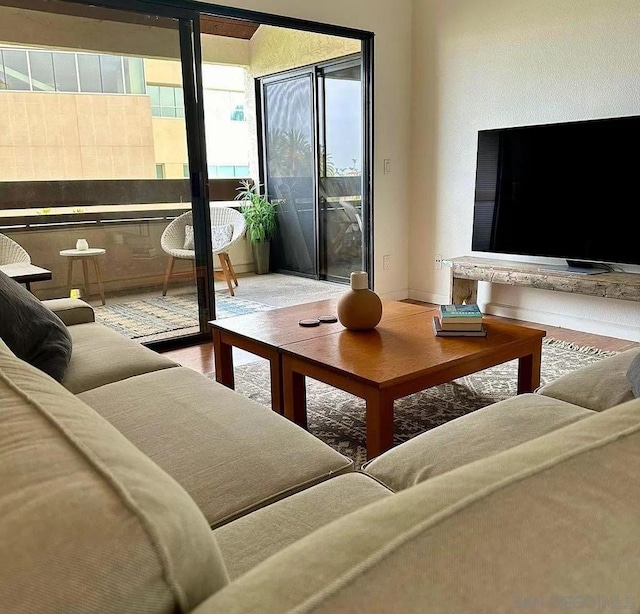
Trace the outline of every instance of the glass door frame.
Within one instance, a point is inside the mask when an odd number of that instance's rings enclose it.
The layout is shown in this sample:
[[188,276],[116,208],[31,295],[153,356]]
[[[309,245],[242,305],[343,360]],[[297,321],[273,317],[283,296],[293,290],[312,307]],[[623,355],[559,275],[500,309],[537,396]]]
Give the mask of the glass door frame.
[[[160,3],[134,0],[130,2],[119,0],[99,0],[90,6],[178,20],[178,29],[185,112],[185,121],[191,195],[191,208],[193,224],[199,332],[145,343],[147,347],[160,351],[210,340],[208,321],[215,319],[215,301],[214,270],[210,230],[211,216],[209,205],[209,188],[207,170],[206,145],[204,137],[204,114],[201,45],[200,18],[201,13],[197,10]],[[86,4],[77,0],[64,0],[74,4]]]
[[[360,66],[362,118],[361,126],[362,130],[361,146],[363,167],[361,174],[361,205],[362,233],[361,256],[364,269],[368,274],[372,270],[372,266],[368,259],[369,235],[369,228],[371,220],[369,196],[365,190],[366,177],[365,170],[365,162],[368,162],[368,152],[366,148],[366,131],[367,121],[365,112],[366,104],[363,58],[362,53],[359,53],[320,63],[315,66],[316,89],[318,133],[318,145],[317,150],[318,162],[317,166],[318,174],[317,184],[318,190],[323,177],[320,170],[327,165],[326,159],[322,161],[322,149],[327,153],[326,116],[326,87],[325,82],[332,72],[337,72],[349,67]],[[324,226],[321,205],[322,196],[318,192],[318,218],[317,218],[319,237],[325,232],[325,243],[327,230]],[[318,241],[318,254],[319,270],[326,265],[326,259],[327,255],[322,253],[321,241]],[[339,281],[335,276],[326,274],[325,279],[329,281]]]
[[261,182],[265,188],[265,192],[273,197],[270,191],[268,177],[268,162],[267,149],[269,125],[268,115],[266,109],[266,104],[265,88],[274,83],[280,84],[291,80],[308,79],[310,86],[310,101],[311,111],[310,115],[311,127],[310,133],[313,140],[313,146],[312,150],[313,156],[312,192],[314,201],[312,205],[313,213],[313,254],[314,270],[313,274],[298,273],[291,271],[285,271],[288,273],[318,280],[319,235],[318,214],[318,167],[319,163],[318,146],[317,80],[316,72],[314,66],[305,66],[280,73],[257,78],[259,93],[256,108],[260,118],[259,122],[262,132],[261,136],[262,146],[259,152],[259,164],[261,171]]
[[[310,75],[312,83],[312,132],[314,136],[314,168],[313,187],[315,195],[314,212],[314,242],[316,269],[313,279],[320,279],[321,250],[319,236],[322,226],[320,218],[319,204],[320,166],[321,162],[320,149],[325,140],[321,134],[321,123],[319,115],[319,103],[321,72],[328,68],[338,69],[342,66],[347,66],[359,60],[361,68],[362,94],[362,152],[363,156],[361,189],[362,193],[362,246],[363,268],[368,274],[370,289],[374,288],[373,217],[373,132],[372,128],[373,108],[373,40],[361,39],[361,52],[311,65],[307,65],[255,79],[257,118],[257,123],[260,135],[259,151],[260,182],[269,190],[266,168],[267,160],[266,150],[268,122],[265,106],[264,86],[274,83]],[[327,277],[331,282],[335,279]]]
[[[370,287],[373,288],[374,277],[373,232],[373,102],[374,32],[262,12],[189,0],[93,0],[89,6],[84,0],[63,0],[69,3],[88,7],[99,7],[171,18],[181,20],[180,43],[189,157],[189,168],[192,191],[192,204],[198,287],[199,317],[201,332],[146,344],[153,349],[160,351],[209,342],[208,321],[215,318],[215,297],[213,256],[211,252],[209,193],[204,125],[204,112],[202,82],[200,16],[222,17],[308,32],[361,40],[364,128],[363,159],[363,197],[368,203],[368,212],[363,240],[363,246]],[[260,182],[264,183],[262,151],[262,116],[258,110],[257,135],[260,160]],[[255,94],[259,94],[258,79]]]

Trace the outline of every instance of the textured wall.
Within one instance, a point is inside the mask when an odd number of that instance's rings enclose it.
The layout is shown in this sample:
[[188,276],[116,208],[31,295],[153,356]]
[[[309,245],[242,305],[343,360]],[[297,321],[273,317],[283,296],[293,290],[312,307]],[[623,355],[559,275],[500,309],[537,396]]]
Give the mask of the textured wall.
[[102,178],[155,178],[154,146],[149,99],[143,96],[56,94],[33,92],[5,92],[0,97],[0,117],[5,118],[0,134],[0,180],[23,180]]
[[250,71],[254,77],[258,77],[279,72],[293,68],[307,65],[360,52],[361,48],[360,41],[352,39],[343,38],[262,25],[252,37],[250,44]]
[[[410,296],[440,302],[448,297],[449,269],[435,270],[433,263],[435,253],[450,257],[470,255],[474,192],[477,131],[481,129],[640,114],[640,100],[638,96],[640,5],[636,0],[595,1],[573,0],[449,0],[415,0],[414,11],[412,186],[415,195],[411,205]],[[637,303],[546,291],[481,283],[480,298],[493,313],[640,341],[640,310]],[[603,215],[621,203],[603,203]]]

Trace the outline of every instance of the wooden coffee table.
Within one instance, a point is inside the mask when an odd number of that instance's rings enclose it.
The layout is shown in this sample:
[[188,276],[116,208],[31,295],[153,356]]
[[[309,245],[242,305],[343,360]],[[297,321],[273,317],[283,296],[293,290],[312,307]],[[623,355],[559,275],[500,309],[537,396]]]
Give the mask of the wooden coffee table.
[[518,359],[517,394],[534,391],[540,384],[542,341],[545,331],[487,319],[487,337],[434,337],[431,318],[438,313],[435,308],[394,301],[383,301],[383,318],[373,331],[348,331],[338,323],[303,329],[297,324],[300,319],[335,314],[337,298],[313,303],[209,322],[212,327],[217,381],[229,387],[234,388],[232,347],[238,347],[268,359],[270,363],[272,407],[306,429],[307,423],[305,377],[310,377],[365,399],[367,458],[373,458],[393,446],[393,407],[395,399],[447,382],[511,360]]
[[432,328],[432,316],[438,313],[436,309],[379,323],[375,330],[364,332],[342,331],[338,333],[285,345],[281,348],[284,407],[285,415],[300,425],[306,427],[306,404],[305,375],[365,399],[366,406],[366,437],[367,457],[372,459],[393,446],[393,400],[518,358],[517,394],[534,391],[539,385],[542,343],[546,331],[489,320],[486,324],[488,331],[487,337],[435,337]]
[[[282,349],[285,345],[337,333],[346,329],[339,323],[324,323],[317,327],[307,328],[299,326],[298,321],[325,315],[336,315],[338,297],[269,311],[209,321],[212,331],[216,380],[229,388],[234,388],[234,373],[232,348],[237,347],[266,359],[270,361],[272,408],[279,413],[284,414],[282,390]],[[399,317],[404,317],[426,311],[431,308],[394,301],[383,301],[383,322]]]

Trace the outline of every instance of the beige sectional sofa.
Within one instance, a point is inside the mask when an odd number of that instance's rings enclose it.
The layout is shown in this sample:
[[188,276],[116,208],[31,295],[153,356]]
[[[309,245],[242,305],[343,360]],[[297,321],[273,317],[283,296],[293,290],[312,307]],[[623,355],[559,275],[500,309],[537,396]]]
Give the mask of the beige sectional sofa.
[[284,418],[201,375],[120,336],[94,321],[92,308],[79,300],[46,301],[68,326],[73,340],[72,358],[62,385],[19,359],[0,340],[0,597],[4,612],[306,612],[405,612],[638,611],[640,607],[640,399],[634,399],[624,374],[639,349],[623,353],[552,382],[538,391],[489,406],[418,436],[354,471],[351,461]]

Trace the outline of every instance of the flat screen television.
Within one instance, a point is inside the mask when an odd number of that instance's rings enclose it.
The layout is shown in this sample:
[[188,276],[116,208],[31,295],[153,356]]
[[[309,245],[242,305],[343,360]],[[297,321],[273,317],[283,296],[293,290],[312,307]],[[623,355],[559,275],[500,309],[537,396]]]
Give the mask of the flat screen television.
[[615,118],[478,131],[478,138],[472,247],[473,251],[567,259],[569,266],[640,265],[640,115]]

